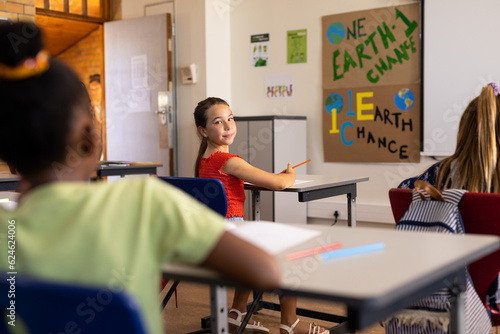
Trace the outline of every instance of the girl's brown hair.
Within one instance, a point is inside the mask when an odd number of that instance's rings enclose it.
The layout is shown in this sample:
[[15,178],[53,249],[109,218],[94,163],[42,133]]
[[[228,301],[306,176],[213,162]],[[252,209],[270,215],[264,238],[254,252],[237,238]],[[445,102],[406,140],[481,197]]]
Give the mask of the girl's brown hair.
[[[209,97],[204,100],[199,102],[196,107],[194,112],[194,116],[196,127],[200,127],[205,128],[207,121],[207,111],[213,106],[222,104],[229,107],[229,104],[221,98],[213,97]],[[206,138],[202,136],[197,159],[195,165],[195,176],[199,178],[199,164],[203,155],[207,149],[208,143]]]
[[480,95],[470,102],[461,118],[457,138],[457,146],[454,154],[443,160],[439,169],[435,185],[440,189],[450,188],[465,189],[472,192],[500,192],[500,171],[499,167],[500,147],[500,100],[491,84],[483,88]]

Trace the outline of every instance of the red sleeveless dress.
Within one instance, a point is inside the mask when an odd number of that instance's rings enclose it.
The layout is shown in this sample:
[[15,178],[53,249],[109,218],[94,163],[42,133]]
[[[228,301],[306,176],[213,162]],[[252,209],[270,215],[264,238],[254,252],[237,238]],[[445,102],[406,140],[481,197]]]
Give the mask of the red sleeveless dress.
[[222,172],[221,170],[227,160],[234,157],[241,158],[240,156],[233,154],[218,151],[212,154],[207,158],[201,158],[199,165],[199,178],[216,178],[222,181],[225,189],[228,205],[228,210],[225,218],[236,217],[244,217],[244,204],[245,198],[243,180],[228,174]]

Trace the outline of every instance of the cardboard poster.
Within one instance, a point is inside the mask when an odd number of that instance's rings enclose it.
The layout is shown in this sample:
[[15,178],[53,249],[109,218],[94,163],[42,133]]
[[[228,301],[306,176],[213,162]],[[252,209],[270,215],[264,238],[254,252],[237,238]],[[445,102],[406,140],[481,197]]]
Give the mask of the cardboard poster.
[[270,52],[269,53],[270,45],[270,38],[268,33],[265,34],[251,35],[250,53],[251,65],[253,67],[264,67],[268,65]]
[[307,30],[305,29],[299,30],[287,31],[287,64],[302,63],[307,63]]
[[418,161],[420,154],[420,84],[401,84],[399,85],[372,87],[361,87],[324,90],[324,109],[322,113],[324,152],[325,161],[374,162],[407,161]]
[[322,17],[323,71],[323,133],[324,155],[326,162],[418,162],[420,158],[421,77],[420,5],[418,3],[328,16]]

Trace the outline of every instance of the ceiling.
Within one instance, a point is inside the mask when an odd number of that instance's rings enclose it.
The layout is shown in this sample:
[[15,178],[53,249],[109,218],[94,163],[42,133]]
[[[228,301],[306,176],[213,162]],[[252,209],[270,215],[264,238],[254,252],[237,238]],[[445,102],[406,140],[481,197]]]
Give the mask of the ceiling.
[[63,52],[75,44],[94,30],[98,28],[99,24],[59,18],[48,16],[37,15],[36,20],[38,26],[40,26],[45,36],[45,41],[48,51],[52,56],[56,56]]

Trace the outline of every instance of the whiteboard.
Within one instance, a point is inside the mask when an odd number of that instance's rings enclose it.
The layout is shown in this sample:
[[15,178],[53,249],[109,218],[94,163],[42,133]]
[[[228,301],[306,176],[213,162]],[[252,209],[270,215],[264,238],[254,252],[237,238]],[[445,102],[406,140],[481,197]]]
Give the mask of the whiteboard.
[[424,3],[424,26],[423,99],[423,140],[422,155],[441,156],[450,155],[455,150],[458,125],[461,115],[469,102],[480,93],[482,87],[492,81],[500,82],[500,0],[429,0]]

